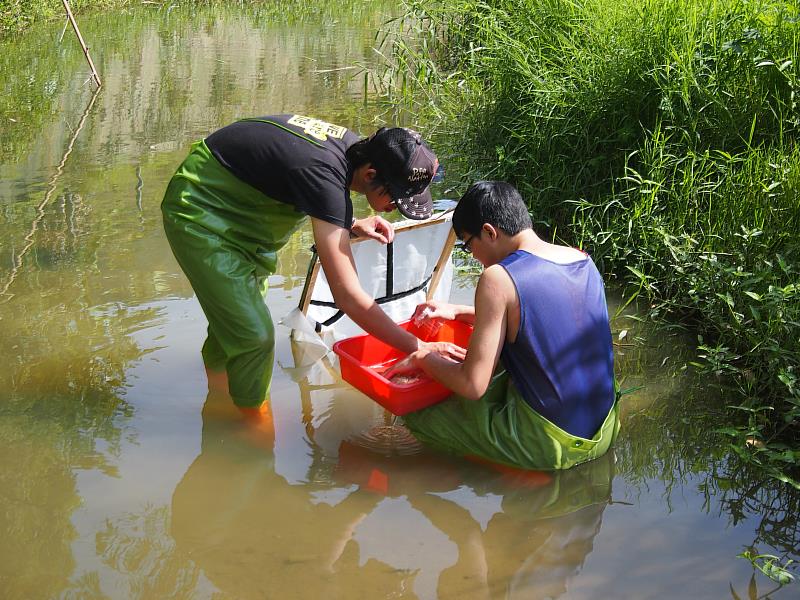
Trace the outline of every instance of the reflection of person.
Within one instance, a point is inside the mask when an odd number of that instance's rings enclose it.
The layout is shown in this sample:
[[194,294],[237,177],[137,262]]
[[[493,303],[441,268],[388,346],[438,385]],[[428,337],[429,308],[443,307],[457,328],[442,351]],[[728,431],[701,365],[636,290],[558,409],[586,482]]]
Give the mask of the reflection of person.
[[350,494],[335,506],[315,500],[314,494],[323,491],[318,484],[291,485],[275,470],[274,429],[268,402],[264,403],[260,420],[242,421],[226,393],[211,391],[203,408],[203,427],[201,451],[176,488],[172,499],[171,532],[179,551],[190,558],[226,597],[239,598],[271,597],[312,598],[327,597],[325,591],[331,583],[330,565],[338,559],[352,529],[376,505],[374,494]]
[[[201,451],[174,491],[171,508],[171,533],[179,559],[188,558],[224,597],[367,598],[415,595],[420,598],[504,596],[502,590],[522,593],[526,597],[557,596],[580,568],[593,546],[611,490],[614,463],[611,453],[595,462],[531,481],[435,453],[385,456],[343,439],[337,457],[328,466],[310,465],[314,478],[290,485],[276,470],[273,423],[267,410],[259,422],[243,423],[227,395],[211,391],[204,406]],[[337,399],[335,390],[322,392],[328,412],[345,412],[349,391]],[[275,423],[290,425],[281,414]],[[326,463],[333,456],[315,458]]]
[[[316,249],[337,305],[362,328],[387,343],[406,352],[429,346],[396,325],[360,286],[349,247],[350,232],[388,243],[394,238],[391,224],[378,215],[354,220],[350,191],[361,192],[376,211],[400,210],[407,218],[426,219],[433,210],[428,186],[438,167],[438,160],[416,132],[403,128],[382,128],[370,137],[362,140],[343,127],[299,115],[282,115],[237,121],[196,143],[169,183],[162,205],[165,231],[178,262],[191,283],[209,323],[207,339],[203,347],[203,360],[211,371],[226,371],[232,400],[240,407],[259,407],[270,385],[273,363],[274,327],[262,297],[266,290],[266,278],[276,270],[276,254],[302,222],[310,215]],[[441,344],[429,348],[464,356],[460,350]]]
[[[448,496],[426,494],[412,499],[413,504],[427,515],[435,526],[447,534],[459,547],[458,561],[440,574],[439,590],[447,590],[447,597],[536,598],[557,598],[566,592],[570,578],[575,577],[593,548],[594,540],[600,529],[605,508],[610,500],[614,473],[614,455],[610,452],[596,460],[573,469],[553,472],[549,482],[538,481],[532,486],[530,479],[506,473],[495,478],[487,477],[485,469],[472,473],[464,472],[464,486],[473,490],[476,495],[473,502],[499,495],[503,498],[498,508],[483,525],[472,516],[482,514],[481,507],[462,500],[461,507],[469,514],[462,514],[436,506],[436,502],[449,502]],[[475,588],[487,590],[485,595],[475,593]]]
[[[590,258],[580,250],[545,242],[534,233],[525,202],[514,187],[504,182],[480,182],[472,186],[457,204],[451,223],[464,248],[486,267],[477,284],[474,308],[430,301],[418,307],[414,317],[457,319],[475,323],[466,359],[457,363],[421,348],[391,370],[391,375],[420,368],[460,396],[405,417],[406,423],[418,439],[445,450],[527,468],[542,469],[565,469],[603,454],[612,442],[619,426],[613,375],[613,355],[609,322],[602,278]],[[498,361],[506,371],[493,377]]]

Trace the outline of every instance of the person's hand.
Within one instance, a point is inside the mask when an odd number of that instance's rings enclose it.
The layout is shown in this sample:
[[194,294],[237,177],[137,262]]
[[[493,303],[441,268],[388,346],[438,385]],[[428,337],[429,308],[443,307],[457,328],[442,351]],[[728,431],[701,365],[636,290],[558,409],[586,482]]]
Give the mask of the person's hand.
[[365,237],[374,239],[384,244],[392,242],[394,238],[394,230],[392,224],[381,216],[376,215],[356,220],[355,220],[350,231],[359,237]]
[[420,370],[416,363],[417,357],[415,352],[394,364],[383,372],[382,376],[390,380],[394,377],[399,375],[418,374]]
[[413,373],[419,373],[422,369],[420,362],[424,357],[431,353],[435,353],[452,362],[462,362],[466,356],[466,349],[450,342],[420,342],[420,346],[418,350],[412,353],[403,359],[397,362],[382,373],[383,377],[390,379],[395,376]]
[[450,342],[438,341],[440,342],[420,342],[420,349],[409,356],[421,355],[420,359],[429,353],[434,352],[446,359],[456,362],[460,362],[464,360],[466,356],[467,350],[462,347]]
[[414,323],[418,325],[422,325],[427,321],[432,319],[453,320],[456,318],[454,307],[455,306],[449,303],[435,300],[432,300],[419,304],[416,308],[411,318]]

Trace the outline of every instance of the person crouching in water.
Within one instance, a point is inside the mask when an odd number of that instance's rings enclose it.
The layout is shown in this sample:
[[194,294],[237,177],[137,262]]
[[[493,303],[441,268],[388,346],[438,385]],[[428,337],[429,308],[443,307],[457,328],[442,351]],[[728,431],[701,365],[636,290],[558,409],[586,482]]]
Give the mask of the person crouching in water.
[[[475,324],[465,360],[459,363],[422,347],[396,366],[388,376],[420,369],[456,393],[447,401],[404,416],[405,423],[418,440],[445,451],[529,469],[564,469],[600,456],[607,451],[619,431],[618,404],[616,400],[611,333],[602,278],[590,256],[575,248],[547,243],[535,234],[525,201],[511,184],[484,180],[471,186],[457,204],[451,223],[464,248],[485,266],[476,288],[474,307],[433,301],[418,305],[413,318],[427,314],[427,318],[456,319]],[[505,369],[495,371],[499,361]]]

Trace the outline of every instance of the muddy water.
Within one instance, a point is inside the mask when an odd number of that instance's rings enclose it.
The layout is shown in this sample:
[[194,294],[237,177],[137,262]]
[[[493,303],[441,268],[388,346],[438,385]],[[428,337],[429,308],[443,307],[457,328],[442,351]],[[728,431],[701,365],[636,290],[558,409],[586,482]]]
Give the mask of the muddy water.
[[[105,85],[93,96],[83,58],[69,32],[51,24],[2,43],[0,119],[0,497],[0,595],[4,598],[577,598],[746,597],[754,569],[736,555],[747,548],[796,558],[797,524],[780,489],[743,481],[710,436],[716,403],[682,370],[681,341],[640,337],[631,319],[616,318],[617,366],[624,387],[644,386],[625,397],[623,432],[613,455],[558,475],[501,471],[424,450],[375,404],[340,380],[335,362],[327,360],[305,369],[286,329],[280,331],[270,413],[244,423],[218,384],[207,380],[199,354],[206,322],[163,237],[158,206],[165,184],[193,141],[239,117],[290,111],[315,115],[366,133],[390,117],[359,71],[375,62],[374,35],[392,3],[326,3],[289,13],[266,8],[199,10],[151,5],[80,19]],[[297,305],[309,258],[310,231],[299,232],[284,251],[267,300],[278,318]],[[470,300],[470,279],[462,277],[453,288],[455,300]],[[760,574],[752,582],[760,595],[776,587]],[[793,597],[791,585],[772,597]]]

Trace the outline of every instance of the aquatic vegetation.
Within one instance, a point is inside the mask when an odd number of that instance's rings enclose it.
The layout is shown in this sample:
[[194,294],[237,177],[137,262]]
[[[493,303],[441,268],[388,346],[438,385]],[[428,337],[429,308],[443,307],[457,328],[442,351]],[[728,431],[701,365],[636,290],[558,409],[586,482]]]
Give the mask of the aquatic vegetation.
[[798,298],[800,242],[800,154],[796,145],[800,134],[799,14],[796,4],[775,0],[740,1],[654,0],[516,0],[420,2],[407,2],[407,16],[394,24],[403,33],[386,41],[387,69],[383,79],[387,101],[404,104],[434,129],[444,162],[462,177],[462,186],[477,178],[506,179],[523,191],[541,231],[590,251],[612,284],[621,286],[627,303],[636,302],[654,320],[691,331],[698,339],[696,357],[686,362],[686,369],[701,371],[712,384],[722,387],[730,410],[721,429],[733,452],[783,482],[799,487],[800,449],[800,302]]

